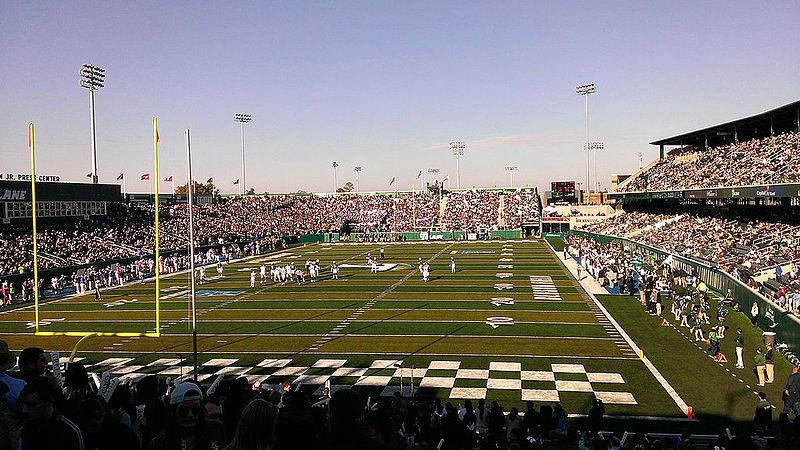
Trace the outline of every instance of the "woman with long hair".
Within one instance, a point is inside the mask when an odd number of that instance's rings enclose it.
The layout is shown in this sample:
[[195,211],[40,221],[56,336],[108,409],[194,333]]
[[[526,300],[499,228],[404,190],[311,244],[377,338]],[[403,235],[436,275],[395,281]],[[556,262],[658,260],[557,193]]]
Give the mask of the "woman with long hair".
[[227,446],[225,450],[269,450],[273,447],[275,440],[275,436],[274,431],[277,418],[277,411],[274,405],[263,399],[255,399],[248,404],[243,410],[236,428],[235,434],[231,443]]

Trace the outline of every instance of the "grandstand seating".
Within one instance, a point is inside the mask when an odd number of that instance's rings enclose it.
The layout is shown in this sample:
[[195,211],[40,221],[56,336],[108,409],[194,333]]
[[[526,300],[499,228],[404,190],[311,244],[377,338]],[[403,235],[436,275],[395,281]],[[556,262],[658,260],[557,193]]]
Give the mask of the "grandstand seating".
[[778,136],[756,139],[711,148],[686,154],[686,149],[677,149],[660,161],[619,186],[616,192],[633,192],[758,185],[765,184],[800,182],[800,133],[786,133]]
[[[506,229],[519,229],[522,222],[539,219],[539,203],[536,194],[530,191],[476,191],[447,193],[443,196],[419,193],[398,196],[390,195],[346,195],[328,196],[290,195],[239,197],[224,199],[216,204],[198,205],[195,209],[196,245],[210,245],[256,239],[274,239],[279,236],[340,231],[345,224],[352,232],[399,232],[436,229],[467,231],[500,229],[500,199],[505,198],[503,214]],[[139,256],[151,253],[154,246],[153,207],[118,204],[111,207],[107,217],[85,221],[68,221],[40,228],[38,239],[39,251],[47,257],[39,260],[41,269]],[[29,229],[18,227],[0,231],[0,275],[32,270],[32,241]],[[187,205],[175,205],[161,209],[160,239],[163,250],[185,248],[188,213]]]

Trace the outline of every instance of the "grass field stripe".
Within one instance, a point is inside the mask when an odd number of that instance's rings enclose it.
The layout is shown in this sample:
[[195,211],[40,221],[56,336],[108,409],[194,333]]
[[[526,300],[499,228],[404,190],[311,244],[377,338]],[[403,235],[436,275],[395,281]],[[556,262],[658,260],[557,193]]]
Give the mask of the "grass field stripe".
[[[648,369],[667,392],[684,414],[688,414],[689,407],[667,380],[663,376],[631,338],[619,324],[608,312],[595,296],[595,295],[587,290],[587,294],[591,297],[597,307],[605,314],[607,318],[615,327],[636,354],[642,355],[641,359]],[[572,268],[558,258],[557,253],[553,248],[550,242],[546,242],[550,250],[555,257],[566,269],[570,273],[572,273]],[[569,259],[570,265],[578,266],[574,259]]]

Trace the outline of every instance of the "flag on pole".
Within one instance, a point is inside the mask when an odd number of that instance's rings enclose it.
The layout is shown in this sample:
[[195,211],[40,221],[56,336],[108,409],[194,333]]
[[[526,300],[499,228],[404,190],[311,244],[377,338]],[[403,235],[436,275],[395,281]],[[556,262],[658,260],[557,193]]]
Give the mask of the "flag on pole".
[[173,176],[171,175],[163,180],[166,182],[172,182],[173,180]]
[[241,180],[237,179],[233,182],[233,185],[238,185],[240,181]]
[[213,181],[213,177],[212,177],[208,179],[207,179],[206,183],[212,183]]
[[424,171],[420,170],[416,178],[418,179],[422,176],[423,172]]
[[393,177],[390,182],[389,185],[390,186],[392,186],[393,185],[395,181],[395,177]]
[[140,179],[143,181],[150,181],[150,173],[145,173],[147,174],[142,174]]
[[123,180],[124,178],[124,173],[122,173],[115,179],[118,180]]

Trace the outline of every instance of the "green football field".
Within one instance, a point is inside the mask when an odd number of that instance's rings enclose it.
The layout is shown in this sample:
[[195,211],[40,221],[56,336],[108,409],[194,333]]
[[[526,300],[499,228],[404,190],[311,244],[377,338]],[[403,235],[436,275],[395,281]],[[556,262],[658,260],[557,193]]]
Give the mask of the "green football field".
[[[563,267],[544,241],[531,241],[376,244],[316,244],[284,250],[225,265],[223,277],[217,278],[213,266],[208,269],[209,281],[197,285],[199,380],[209,382],[218,375],[245,376],[255,383],[289,382],[315,393],[327,381],[334,388],[352,385],[370,395],[390,395],[399,390],[461,402],[465,399],[498,400],[507,410],[530,399],[538,404],[560,401],[569,413],[586,413],[593,394],[604,401],[609,415],[684,417],[681,409],[608,318]],[[34,345],[68,356],[80,338],[63,332],[132,333],[128,336],[92,336],[81,342],[76,356],[92,370],[134,380],[153,373],[175,378],[191,372],[191,337],[188,274],[178,274],[161,278],[161,338],[133,335],[155,331],[154,284],[150,282],[105,291],[101,303],[91,294],[53,301],[40,307],[40,331],[55,333],[51,336],[33,336],[33,307],[3,313],[0,331],[13,349]],[[293,263],[302,269],[307,259],[320,259],[323,275],[318,282],[275,284],[271,282],[250,287],[250,271],[264,265]],[[377,257],[382,246],[386,251],[378,273],[370,273],[366,260],[368,252]],[[431,265],[431,281],[424,282],[416,267],[420,258]],[[328,268],[333,260],[342,266],[339,280],[331,280]],[[450,273],[450,257],[456,260],[457,273]]]

